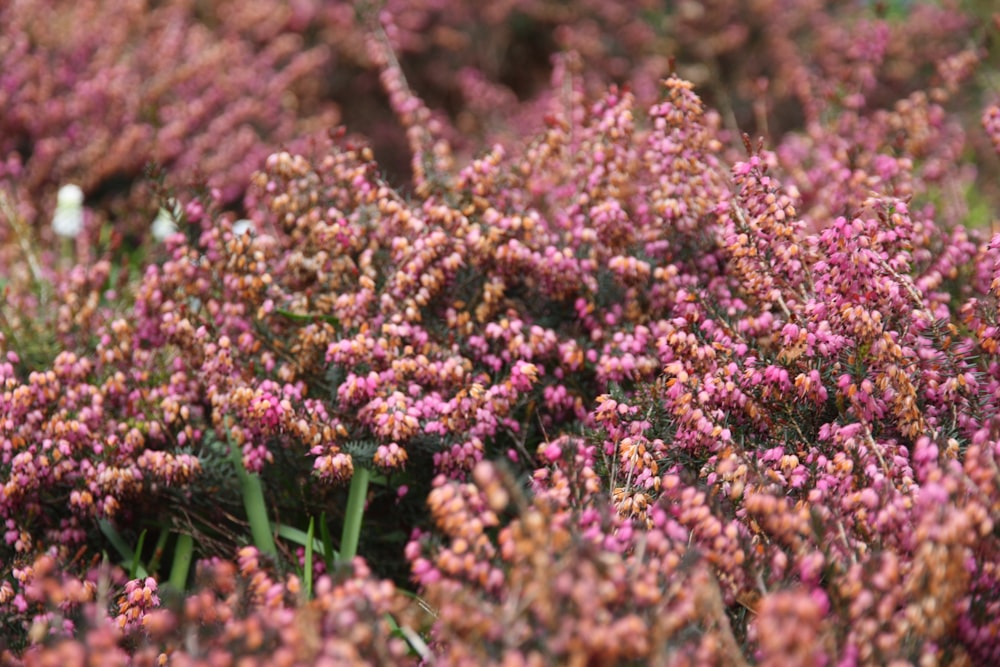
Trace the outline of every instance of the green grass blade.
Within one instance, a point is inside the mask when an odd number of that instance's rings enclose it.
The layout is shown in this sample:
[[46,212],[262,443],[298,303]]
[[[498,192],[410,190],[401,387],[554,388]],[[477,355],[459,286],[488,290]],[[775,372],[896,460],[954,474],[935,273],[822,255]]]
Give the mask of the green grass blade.
[[147,532],[145,528],[141,533],[137,543],[135,551],[133,555],[132,564],[130,568],[130,579],[136,579],[138,570],[142,567],[141,561],[140,561],[145,539]]
[[[309,537],[306,532],[291,526],[272,524],[272,531],[279,537],[304,547],[308,544]],[[314,553],[318,553],[326,557],[329,552],[332,558],[337,558],[337,553],[335,550],[328,552],[326,544],[321,539],[314,536],[312,539]]]
[[341,539],[340,562],[350,562],[357,553],[369,483],[370,473],[368,469],[360,466],[354,469],[349,492],[345,520]]
[[234,445],[227,428],[227,439],[230,449],[230,456],[235,468],[241,487],[241,491],[248,520],[250,524],[253,543],[261,553],[274,557],[278,556],[264,498],[262,485],[258,475],[249,473],[244,466],[240,449]]
[[161,530],[150,561],[147,567],[148,571],[154,573],[159,570],[160,562],[162,558],[170,532],[166,530]]
[[400,626],[395,623],[395,619],[392,620],[395,625],[395,631],[399,633],[407,643],[412,653],[416,655],[426,662],[432,658],[431,652],[427,644],[419,634],[411,628],[407,626]]
[[169,579],[169,583],[175,590],[184,591],[185,589],[193,557],[193,537],[187,534],[179,534],[174,549],[174,556]]
[[[136,558],[134,552],[128,545],[114,526],[106,519],[99,519],[98,524],[99,528],[121,557],[123,564],[131,564]],[[145,578],[148,574],[145,568],[139,563],[136,568],[135,573],[137,577]]]
[[339,329],[340,323],[338,319],[332,315],[316,314],[304,314],[296,313],[280,308],[278,308],[273,311],[276,314],[297,322],[314,322],[318,320],[326,322],[332,325],[335,329]]
[[335,559],[340,557],[334,550],[332,539],[325,510],[321,513],[320,524],[320,533],[327,573],[333,573]]
[[314,526],[315,522],[313,517],[310,518],[305,549],[304,572],[304,587],[306,600],[312,599],[313,571]]

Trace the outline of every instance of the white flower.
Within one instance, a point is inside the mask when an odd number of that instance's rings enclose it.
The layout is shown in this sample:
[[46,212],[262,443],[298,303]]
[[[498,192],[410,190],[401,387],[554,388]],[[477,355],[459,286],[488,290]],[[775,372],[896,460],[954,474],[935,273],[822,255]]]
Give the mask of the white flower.
[[74,184],[68,184],[61,187],[58,192],[56,209],[52,220],[53,230],[57,235],[68,238],[76,238],[83,229],[83,202],[84,196],[80,187]]
[[152,233],[155,239],[161,242],[171,235],[178,231],[177,221],[180,217],[182,212],[180,204],[176,199],[171,198],[166,203],[170,208],[161,207],[152,225]]
[[234,222],[232,230],[234,235],[240,235],[254,232],[254,226],[252,221],[248,219],[241,219]]

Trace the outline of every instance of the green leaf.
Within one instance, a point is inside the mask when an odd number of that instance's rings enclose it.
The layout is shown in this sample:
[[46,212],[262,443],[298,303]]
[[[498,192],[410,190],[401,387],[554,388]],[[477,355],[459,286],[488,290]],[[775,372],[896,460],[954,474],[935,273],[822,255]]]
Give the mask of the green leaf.
[[170,532],[166,530],[161,530],[160,534],[154,549],[152,557],[147,568],[151,572],[158,572],[160,561],[170,534]]
[[313,571],[313,563],[314,523],[315,525],[314,517],[310,517],[306,543],[305,548],[304,573],[304,587],[306,600],[312,599]]
[[336,557],[336,551],[332,550],[328,551],[328,545],[318,538],[314,537],[310,538],[308,533],[291,526],[272,524],[272,527],[278,536],[301,546],[307,547],[311,538],[312,544],[312,549],[325,557],[329,554],[333,557]]
[[328,573],[333,571],[335,558],[339,557],[333,549],[332,537],[329,528],[326,512],[321,512],[320,525],[320,534],[323,548],[322,552],[324,556],[326,567]]
[[370,473],[368,469],[363,467],[356,467],[352,477],[349,492],[344,525],[341,539],[340,562],[350,562],[357,553],[369,483]]
[[272,557],[277,557],[277,550],[268,517],[261,481],[258,475],[250,473],[244,467],[240,450],[232,441],[231,434],[227,426],[226,433],[230,451],[230,457],[240,483],[242,497],[250,526],[254,544],[260,552]]
[[140,560],[145,538],[147,533],[146,528],[141,532],[132,560],[132,564],[130,568],[130,579],[136,579],[138,570],[142,567]]
[[193,559],[193,537],[187,534],[179,534],[174,550],[174,556],[169,579],[169,584],[178,591],[184,591],[185,589],[191,564]]
[[[106,519],[99,519],[98,524],[99,528],[121,557],[121,565],[130,564],[137,560],[133,551],[128,545],[114,526]],[[145,578],[149,574],[140,563],[136,563],[135,572],[137,577]]]
[[398,633],[407,643],[412,653],[420,657],[422,660],[427,661],[432,657],[430,650],[426,643],[417,632],[407,626],[400,626],[395,623],[395,619],[391,619],[394,626],[394,634]]
[[341,327],[338,319],[331,315],[300,313],[296,313],[283,309],[277,308],[272,312],[297,322],[307,322],[322,321],[330,324],[337,328]]

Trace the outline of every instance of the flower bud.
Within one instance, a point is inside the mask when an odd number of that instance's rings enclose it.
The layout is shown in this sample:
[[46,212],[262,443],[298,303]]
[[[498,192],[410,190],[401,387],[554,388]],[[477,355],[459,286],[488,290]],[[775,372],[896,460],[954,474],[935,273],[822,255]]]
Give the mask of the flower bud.
[[82,206],[84,196],[80,187],[74,184],[68,184],[61,187],[57,196],[57,203],[52,223],[53,231],[61,237],[74,238],[78,236],[82,230],[83,224],[83,210]]

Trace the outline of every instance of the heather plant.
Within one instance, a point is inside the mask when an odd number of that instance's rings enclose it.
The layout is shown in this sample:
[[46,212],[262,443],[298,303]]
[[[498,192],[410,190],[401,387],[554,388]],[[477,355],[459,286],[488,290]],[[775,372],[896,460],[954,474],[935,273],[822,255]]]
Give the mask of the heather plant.
[[[250,175],[274,146],[337,122],[336,106],[321,100],[314,80],[330,58],[329,50],[319,46],[304,48],[295,21],[284,12],[271,13],[271,30],[256,41],[238,31],[240,18],[219,7],[217,16],[200,16],[193,3],[177,2],[151,7],[143,2],[92,2],[76,4],[11,2],[0,8],[4,38],[0,43],[0,58],[5,63],[0,103],[6,111],[0,121],[0,185],[14,197],[18,212],[31,227],[51,216],[56,190],[67,181],[79,185],[102,217],[117,220],[119,233],[126,231],[122,223],[129,219],[131,234],[140,233],[136,223],[155,211],[142,173],[150,161],[167,167],[175,183],[185,185],[204,178],[230,202],[238,200]],[[217,77],[224,70],[226,80],[220,85]]]
[[[987,662],[996,658],[996,624],[988,609],[998,545],[994,522],[999,480],[990,435],[994,417],[985,380],[992,367],[975,338],[961,335],[971,318],[988,337],[993,332],[976,318],[992,288],[983,280],[963,286],[953,281],[993,265],[989,247],[975,234],[911,214],[907,202],[894,197],[868,198],[850,220],[840,217],[814,233],[798,215],[795,197],[769,171],[776,157],[747,143],[749,157],[732,168],[733,195],[716,189],[716,205],[699,216],[701,232],[715,237],[716,251],[706,253],[717,273],[689,274],[683,297],[671,304],[674,317],[647,325],[659,333],[654,353],[662,375],[635,393],[614,387],[590,414],[591,448],[561,438],[539,447],[539,459],[553,462],[583,446],[575,471],[603,470],[604,495],[631,528],[605,528],[602,539],[620,539],[638,529],[641,537],[619,551],[643,568],[651,540],[665,539],[679,550],[676,559],[691,557],[708,562],[727,611],[697,658],[687,658],[684,636],[664,637],[648,618],[628,643],[609,639],[610,646],[642,653],[606,655],[586,616],[602,607],[598,598],[584,608],[565,590],[547,588],[528,596],[520,578],[552,583],[555,576],[536,561],[524,565],[514,556],[516,540],[491,543],[486,532],[506,503],[486,504],[486,497],[505,497],[494,482],[443,486],[428,498],[441,538],[422,537],[410,547],[414,573],[428,597],[454,610],[438,619],[442,650],[458,663],[479,664],[508,657],[527,663],[580,660],[732,663],[729,638],[735,632],[762,662],[889,663],[924,659]],[[506,608],[520,609],[527,627],[546,627],[548,609],[555,608],[587,630],[564,645],[553,627],[542,646],[500,629]],[[698,145],[697,102],[679,82],[669,82],[663,115],[679,119],[675,141]],[[597,491],[602,479],[592,472],[566,489],[565,472],[542,470],[534,478],[559,490],[537,495],[547,509]],[[530,553],[567,554],[557,529],[542,523],[531,533],[546,543]],[[605,609],[600,628],[633,621],[628,609]],[[711,188],[711,176],[693,169],[685,186]],[[530,509],[508,526],[516,536],[521,521],[539,521]],[[574,571],[577,556],[566,555],[554,568]],[[796,626],[798,635],[776,630],[786,624]],[[596,582],[579,586],[590,593],[601,589]],[[685,230],[675,221],[672,241]],[[525,603],[507,597],[525,592]],[[609,572],[601,582],[615,585]]]
[[[750,129],[777,139],[832,106],[870,111],[887,107],[914,92],[947,82],[951,75],[937,76],[942,65],[968,72],[959,54],[976,57],[968,37],[983,41],[980,28],[953,3],[684,2],[662,9],[645,2],[614,3],[533,1],[474,7],[464,3],[388,2],[381,9],[369,3],[212,3],[173,2],[153,7],[105,0],[59,9],[51,3],[9,3],[3,8],[5,77],[1,100],[8,111],[0,128],[3,181],[17,187],[18,212],[31,224],[49,217],[56,189],[66,182],[79,183],[102,219],[155,213],[141,176],[148,161],[167,166],[175,183],[186,184],[203,177],[231,203],[241,198],[248,177],[273,147],[330,126],[343,111],[354,129],[371,136],[381,161],[395,172],[406,167],[392,110],[378,99],[375,73],[382,62],[365,43],[372,25],[388,17],[386,39],[406,63],[409,79],[422,94],[462,156],[469,157],[481,146],[536,130],[547,102],[551,55],[571,51],[581,54],[589,94],[597,94],[610,81],[629,84],[644,107],[656,101],[658,80],[669,73],[672,56],[681,74],[701,86],[731,131]],[[225,85],[216,85],[214,73],[225,71]]]
[[[405,60],[410,81],[434,107],[448,113],[436,117],[449,126],[449,138],[463,155],[485,143],[516,140],[537,127],[553,89],[547,86],[551,55],[575,51],[583,59],[587,92],[598,96],[610,81],[629,85],[643,107],[657,100],[659,80],[670,73],[672,60],[677,72],[697,85],[732,133],[748,130],[779,140],[785,133],[850,108],[863,114],[887,108],[910,94],[944,84],[951,74],[938,71],[946,63],[968,73],[968,58],[991,55],[972,44],[987,44],[988,21],[975,21],[957,3],[893,2],[677,2],[661,8],[647,2],[561,2],[539,1],[491,4],[488,8],[420,2],[386,3],[381,18],[391,17],[387,35],[395,51]],[[379,63],[364,48],[362,36],[355,34],[342,41],[344,59],[366,66]],[[387,143],[395,137],[380,130],[373,135],[378,155],[399,161],[398,153]],[[340,31],[347,20],[343,11],[331,10],[318,20],[328,32]],[[972,14],[985,18],[990,12],[979,6]],[[369,123],[377,111],[366,107]]]
[[[58,660],[72,664],[141,665],[201,665],[223,660],[252,665],[416,664],[388,614],[405,612],[406,602],[388,581],[375,580],[360,559],[340,574],[320,577],[311,599],[303,600],[300,580],[294,575],[279,577],[262,565],[254,547],[242,548],[235,561],[213,559],[199,563],[198,592],[183,598],[163,598],[153,577],[121,581],[126,576],[119,568],[95,567],[82,579],[67,575],[56,557],[46,553],[15,573],[25,592],[14,600],[24,608],[46,607],[50,610],[32,617],[29,635],[32,643],[17,660],[9,652],[0,656],[1,664],[46,665]],[[115,587],[123,593],[112,596]]]
[[[375,69],[409,154],[409,182],[397,183],[378,158],[378,145],[337,130],[274,151],[246,183],[240,207],[212,176],[197,191],[152,178],[159,244],[140,265],[122,268],[113,243],[95,229],[84,186],[83,234],[55,253],[32,230],[31,199],[16,176],[0,197],[7,238],[24,256],[11,274],[0,336],[0,517],[4,522],[0,600],[5,665],[92,660],[121,663],[402,664],[987,664],[1000,658],[997,518],[1000,513],[996,396],[1000,242],[972,228],[973,148],[996,143],[996,109],[988,101],[971,127],[951,107],[976,96],[977,64],[989,55],[950,36],[917,58],[908,39],[965,26],[953,8],[924,7],[884,18],[860,3],[839,13],[811,5],[775,16],[764,42],[788,59],[772,82],[752,88],[778,106],[799,99],[804,125],[794,132],[766,104],[752,110],[769,139],[739,141],[740,102],[718,96],[731,82],[716,73],[704,80],[717,112],[679,72],[636,70],[634,86],[609,85],[595,60],[624,71],[599,39],[553,59],[549,90],[522,104],[478,71],[461,76],[501,117],[471,103],[464,111],[500,140],[471,153],[453,120],[420,91],[442,45],[455,54],[466,47],[447,29],[420,29],[481,18],[415,3],[410,9],[390,5],[357,13],[364,27],[338,48]],[[340,5],[281,11],[272,25],[258,19],[276,6],[262,2],[200,19],[258,55],[310,24],[338,30],[352,21]],[[562,24],[562,39],[600,33],[589,17],[602,16],[611,31],[655,23],[655,16],[600,6],[526,3],[485,12],[490,26]],[[759,17],[723,2],[704,15],[682,2],[660,27],[687,25],[718,36],[699,57],[716,67],[755,39]],[[405,70],[417,51],[426,57],[413,76]],[[938,61],[912,78],[898,69]]]

